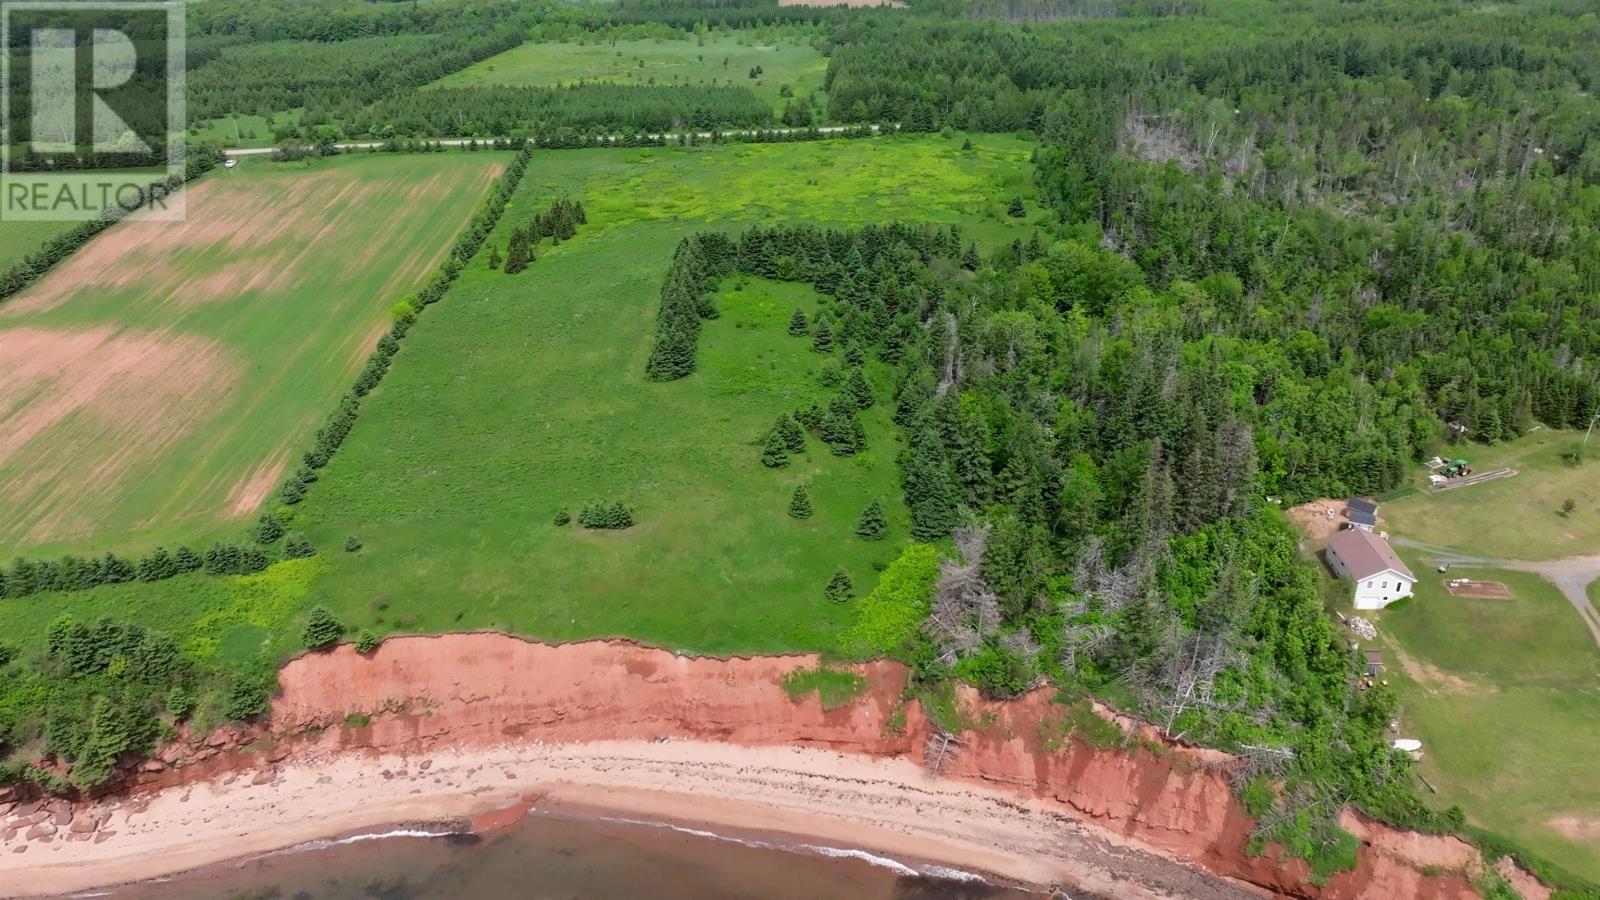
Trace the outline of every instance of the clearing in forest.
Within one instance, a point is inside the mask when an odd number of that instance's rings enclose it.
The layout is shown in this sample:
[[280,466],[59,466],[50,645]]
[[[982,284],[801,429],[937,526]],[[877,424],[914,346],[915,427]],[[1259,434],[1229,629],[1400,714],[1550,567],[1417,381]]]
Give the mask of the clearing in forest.
[[[509,231],[559,196],[583,201],[589,222],[515,276],[489,270],[483,253],[413,330],[389,375],[368,400],[356,428],[296,513],[296,522],[319,547],[339,547],[352,534],[364,543],[358,554],[335,553],[316,593],[352,627],[433,631],[494,627],[547,639],[623,635],[690,651],[741,652],[828,648],[853,614],[853,605],[826,600],[823,587],[842,566],[863,596],[908,538],[895,458],[901,448],[891,421],[893,370],[874,359],[866,366],[879,402],[862,414],[868,450],[854,457],[835,457],[816,439],[784,469],[760,464],[763,439],[779,414],[834,396],[818,376],[826,358],[786,331],[793,309],[815,314],[821,298],[809,285],[729,278],[715,299],[721,315],[703,324],[697,373],[680,381],[653,384],[644,377],[665,273],[679,239],[708,227],[736,233],[756,224],[813,222],[842,226],[901,220],[967,224],[988,246],[1032,233],[1004,212],[1007,197],[1031,194],[1027,144],[1010,138],[976,136],[966,152],[959,137],[884,139],[682,149],[568,151],[538,155],[491,243],[503,247]],[[608,499],[631,505],[636,525],[618,533],[554,523],[557,513]],[[872,500],[882,499],[892,527],[887,541],[862,541],[852,531]],[[793,490],[804,481],[816,514],[802,522],[786,514]]]
[[732,32],[671,39],[647,39],[592,42],[530,42],[491,57],[435,82],[433,86],[457,88],[487,85],[544,86],[575,83],[581,81],[641,85],[692,85],[746,87],[780,111],[785,102],[784,85],[795,99],[803,101],[814,91],[820,91],[828,62],[802,32],[780,30],[772,33]]
[[0,509],[0,557],[113,549],[142,551],[157,543],[196,542],[239,524],[258,509],[360,366],[387,322],[388,309],[435,268],[507,157],[487,152],[330,160],[309,167],[260,162],[210,174],[191,188],[186,221],[128,221],[101,234],[33,286],[0,305]]

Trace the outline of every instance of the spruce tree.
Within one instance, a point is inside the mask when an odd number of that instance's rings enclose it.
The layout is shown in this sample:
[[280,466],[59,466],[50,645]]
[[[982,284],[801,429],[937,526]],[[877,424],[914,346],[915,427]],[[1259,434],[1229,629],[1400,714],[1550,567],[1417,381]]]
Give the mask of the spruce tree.
[[834,334],[825,314],[819,314],[814,324],[812,347],[816,352],[829,353],[833,350]]
[[859,343],[851,342],[847,348],[845,354],[845,362],[852,367],[859,367],[865,364],[865,355]]
[[316,552],[314,547],[307,537],[303,534],[297,532],[289,535],[285,542],[284,551],[285,558],[295,559],[313,556]]
[[1007,215],[1014,218],[1021,218],[1025,217],[1026,213],[1024,202],[1020,196],[1012,199],[1009,204],[1007,210]]
[[789,461],[789,452],[787,443],[779,427],[774,427],[768,434],[760,459],[763,465],[770,468],[780,468],[786,466]]
[[283,535],[284,531],[283,525],[275,515],[268,513],[262,515],[259,519],[255,531],[255,537],[258,543],[265,544],[271,544]]
[[792,518],[804,520],[812,516],[813,510],[805,485],[801,484],[796,487],[788,507],[788,513]]
[[793,336],[805,336],[809,331],[809,324],[805,315],[801,309],[797,307],[794,311],[789,322],[788,333]]
[[982,261],[974,244],[969,243],[962,255],[961,260],[962,267],[970,271],[977,271]]
[[805,452],[805,432],[792,415],[785,414],[778,421],[776,429],[781,435],[789,452],[794,453]]
[[855,369],[848,381],[844,389],[858,408],[865,409],[871,406],[874,401],[872,390],[861,369]]
[[846,602],[852,598],[853,590],[853,584],[849,574],[841,568],[836,570],[830,579],[825,589],[825,595],[828,600],[838,603]]
[[491,244],[489,250],[487,261],[488,268],[492,270],[500,268],[502,260],[498,247],[495,245]]
[[310,611],[303,634],[303,643],[308,649],[317,650],[329,647],[336,643],[342,634],[344,627],[327,609],[319,605]]
[[875,541],[884,539],[888,533],[888,524],[881,503],[875,498],[862,513],[855,527],[855,533],[860,539]]

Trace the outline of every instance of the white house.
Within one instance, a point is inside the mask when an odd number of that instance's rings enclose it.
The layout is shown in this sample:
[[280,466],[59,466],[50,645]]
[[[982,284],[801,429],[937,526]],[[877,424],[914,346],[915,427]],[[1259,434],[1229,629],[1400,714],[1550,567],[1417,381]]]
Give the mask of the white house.
[[1334,572],[1354,581],[1354,606],[1360,610],[1376,610],[1404,597],[1411,596],[1416,579],[1404,562],[1400,560],[1384,539],[1366,530],[1350,529],[1335,534],[1328,542],[1326,558]]

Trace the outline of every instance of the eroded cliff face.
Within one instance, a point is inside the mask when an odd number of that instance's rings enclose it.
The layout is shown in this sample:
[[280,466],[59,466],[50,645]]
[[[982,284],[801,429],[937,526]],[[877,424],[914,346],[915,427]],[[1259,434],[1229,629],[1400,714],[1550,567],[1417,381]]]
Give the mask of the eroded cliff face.
[[[551,646],[491,633],[391,638],[369,657],[348,646],[297,658],[284,667],[268,727],[226,730],[177,744],[130,776],[133,789],[167,786],[243,768],[266,768],[283,759],[340,750],[432,751],[446,747],[504,743],[509,739],[547,742],[679,738],[761,745],[809,745],[850,753],[922,757],[931,726],[916,703],[901,704],[908,672],[895,662],[858,665],[868,689],[847,707],[824,712],[814,695],[792,699],[781,686],[785,674],[817,665],[816,657],[802,655],[725,659],[687,657],[615,640]],[[1122,720],[1139,737],[1127,748],[1099,749],[1058,735],[1059,708],[1042,689],[1013,701],[989,702],[968,693],[962,699],[982,728],[963,735],[963,744],[944,767],[942,776],[1007,787],[1022,797],[1060,804],[1063,812],[1189,864],[1284,895],[1333,898],[1452,898],[1477,896],[1468,877],[1483,864],[1476,850],[1458,839],[1411,834],[1349,816],[1345,824],[1363,840],[1358,867],[1316,887],[1302,862],[1244,851],[1252,823],[1228,786],[1225,754],[1164,743],[1151,728]],[[1517,872],[1525,898],[1540,896],[1539,884]]]

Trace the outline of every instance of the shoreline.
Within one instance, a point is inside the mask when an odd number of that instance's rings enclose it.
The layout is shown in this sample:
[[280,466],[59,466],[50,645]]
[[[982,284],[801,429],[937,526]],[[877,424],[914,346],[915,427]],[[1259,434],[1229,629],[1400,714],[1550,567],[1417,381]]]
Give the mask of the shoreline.
[[[348,752],[285,766],[268,782],[234,775],[119,800],[106,825],[118,838],[104,843],[84,841],[32,847],[27,854],[0,853],[0,878],[10,896],[27,897],[78,892],[152,880],[317,844],[409,828],[420,831],[473,818],[476,831],[518,822],[530,807],[550,815],[594,815],[737,838],[734,833],[778,836],[776,844],[861,852],[979,876],[994,883],[1043,888],[1061,885],[1103,896],[1264,896],[1260,890],[1189,871],[1182,895],[1139,883],[1142,876],[1161,882],[1164,868],[1181,868],[1130,842],[1117,842],[1046,804],[980,785],[930,778],[905,759],[879,759],[804,747],[749,747],[700,741],[630,741],[567,744],[534,743],[409,755]],[[1193,894],[1196,878],[1215,883],[1204,894]],[[939,873],[907,866],[934,878]]]

